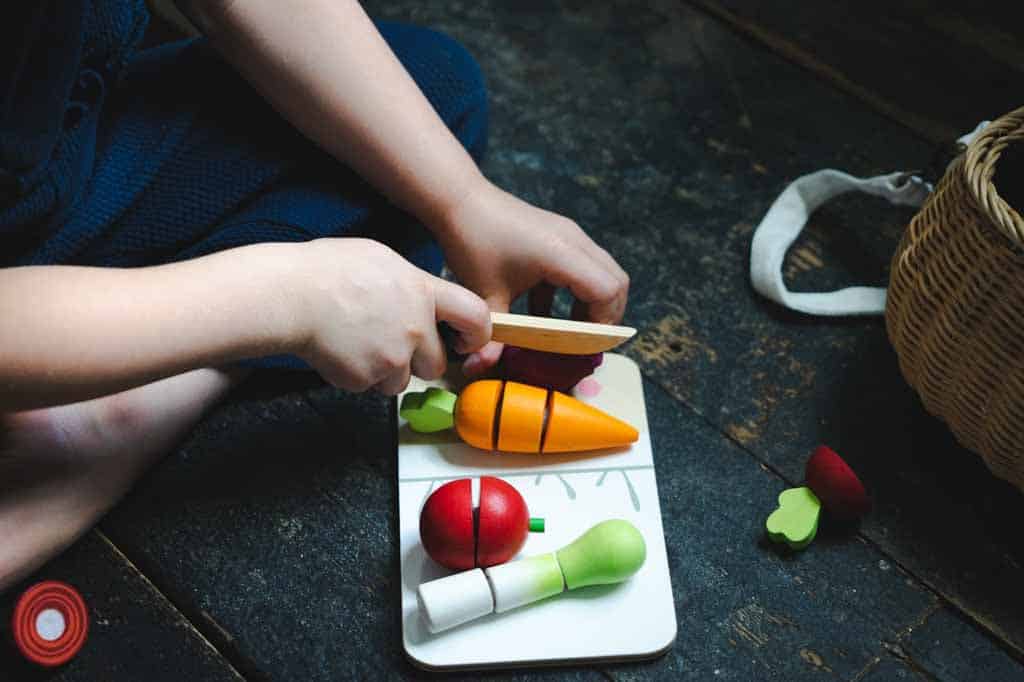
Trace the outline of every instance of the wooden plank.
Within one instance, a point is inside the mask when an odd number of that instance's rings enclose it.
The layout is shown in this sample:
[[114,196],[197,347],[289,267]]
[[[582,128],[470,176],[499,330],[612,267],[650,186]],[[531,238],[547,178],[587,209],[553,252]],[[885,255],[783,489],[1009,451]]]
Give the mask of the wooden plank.
[[81,652],[67,664],[49,673],[26,662],[8,645],[0,646],[0,680],[44,679],[65,681],[138,680],[178,682],[182,680],[242,680],[237,672],[102,534],[91,532],[64,554],[0,598],[0,613],[10,614],[15,598],[29,585],[41,580],[62,580],[77,587],[91,612],[88,638]]
[[1021,677],[1020,663],[1000,647],[983,642],[972,634],[973,626],[948,607],[937,611],[901,641],[901,645],[896,651],[906,660],[920,666],[938,679],[947,680],[1011,680]]
[[994,118],[1021,105],[1020,87],[1024,80],[1024,52],[1014,33],[1015,20],[1009,6],[969,9],[962,4],[941,0],[917,0],[892,4],[877,0],[853,3],[802,3],[784,6],[759,0],[689,0],[694,4],[886,115],[934,141],[944,144],[973,129],[980,120]]

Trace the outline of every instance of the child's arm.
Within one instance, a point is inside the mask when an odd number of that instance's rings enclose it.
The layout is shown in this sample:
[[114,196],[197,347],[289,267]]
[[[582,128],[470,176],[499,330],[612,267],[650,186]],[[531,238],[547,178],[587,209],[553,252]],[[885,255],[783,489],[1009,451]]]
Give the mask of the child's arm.
[[[501,191],[482,176],[470,157],[438,117],[356,0],[177,0],[227,58],[287,118],[314,141],[361,174],[402,207],[419,217],[439,238],[451,267],[461,282],[485,298],[493,310],[507,310],[512,299],[533,288],[532,311],[543,315],[551,305],[546,285],[569,287],[580,303],[575,313],[596,321],[616,322],[622,317],[630,281],[624,271],[570,219],[536,208]],[[483,369],[496,361],[501,346],[493,343],[467,361],[468,371]]]
[[279,353],[296,353],[336,385],[356,391],[376,387],[387,394],[402,390],[411,371],[424,378],[438,377],[445,367],[445,353],[436,328],[436,319],[445,320],[461,331],[460,345],[465,351],[480,347],[491,335],[486,305],[471,292],[419,270],[382,244],[364,239],[330,239],[298,244],[268,244],[238,248],[186,262],[148,268],[126,269],[49,266],[0,269],[0,412],[71,402],[105,395],[202,366],[216,366],[250,357]]
[[397,204],[428,223],[436,223],[478,179],[479,173],[472,159],[440,119],[356,0],[177,0],[179,4],[234,67],[294,125],[323,148],[354,169]]

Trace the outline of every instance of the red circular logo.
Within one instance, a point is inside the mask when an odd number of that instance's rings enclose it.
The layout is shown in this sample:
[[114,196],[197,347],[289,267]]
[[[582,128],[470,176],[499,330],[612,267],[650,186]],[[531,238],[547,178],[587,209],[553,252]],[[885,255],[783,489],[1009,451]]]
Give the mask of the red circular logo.
[[33,585],[20,596],[13,613],[12,626],[14,642],[24,657],[40,666],[53,667],[62,665],[75,656],[82,647],[87,637],[89,621],[87,608],[80,594],[68,584],[57,581],[45,581]]

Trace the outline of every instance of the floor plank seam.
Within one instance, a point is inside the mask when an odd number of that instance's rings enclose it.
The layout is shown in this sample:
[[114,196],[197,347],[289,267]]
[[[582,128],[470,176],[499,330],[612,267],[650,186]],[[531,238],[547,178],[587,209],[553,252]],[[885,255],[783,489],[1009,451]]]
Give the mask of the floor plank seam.
[[896,641],[901,642],[918,628],[924,625],[933,615],[941,610],[945,606],[938,598],[935,603],[926,608],[919,617],[896,633]]
[[882,646],[889,654],[900,661],[918,675],[929,682],[946,682],[926,668],[899,644],[883,641]]
[[[916,661],[912,653],[908,652],[902,645],[904,638],[910,635],[913,631],[922,626],[936,613],[946,606],[940,599],[936,599],[935,603],[925,608],[918,618],[895,633],[895,641],[881,640],[880,647],[884,654],[898,660],[908,667],[921,678],[933,682],[944,682],[941,678]],[[851,678],[848,682],[859,682],[882,661],[882,656],[876,655],[860,670]]]
[[939,122],[926,119],[889,102],[853,80],[834,67],[819,61],[811,54],[792,41],[747,20],[709,0],[683,0],[698,11],[724,24],[738,34],[754,41],[785,60],[815,75],[837,90],[855,98],[877,113],[907,129],[914,135],[931,143],[947,144],[962,134]]
[[238,679],[246,680],[230,658],[213,643],[196,625],[176,603],[169,598],[165,591],[160,589],[139,567],[136,563],[129,558],[98,526],[92,530],[101,541],[108,545],[112,552],[126,562],[136,573],[145,584],[171,607],[175,612],[201,642],[217,654],[217,655]]
[[[203,643],[214,651],[233,674],[241,680],[250,680],[239,669],[237,660],[212,642],[206,629],[198,626],[194,617],[189,616],[190,609],[181,607],[176,601],[170,598],[168,591],[162,589],[139,567],[138,563],[134,561],[114,543],[115,542],[98,527],[92,529],[98,538],[109,546],[113,552],[126,561],[135,571],[146,586],[155,592],[180,616],[182,621]],[[223,628],[217,627],[224,633]]]
[[873,669],[882,661],[881,656],[875,656],[870,660],[847,681],[850,682],[859,682]]

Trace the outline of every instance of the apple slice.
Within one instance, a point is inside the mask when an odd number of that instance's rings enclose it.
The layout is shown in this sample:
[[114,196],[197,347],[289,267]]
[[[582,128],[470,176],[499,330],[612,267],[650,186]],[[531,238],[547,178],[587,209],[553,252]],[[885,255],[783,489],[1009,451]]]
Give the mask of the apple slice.
[[435,490],[426,501],[420,515],[420,531],[421,541],[426,552],[434,561],[446,567],[457,570],[467,570],[475,567],[476,541],[475,536],[471,480],[467,478],[449,482]]
[[530,519],[526,504],[517,490],[507,482],[497,478],[487,476],[481,477],[480,498],[477,544],[477,565],[483,568],[507,562],[519,552],[526,540],[530,527]]

